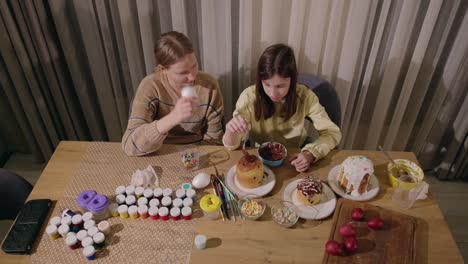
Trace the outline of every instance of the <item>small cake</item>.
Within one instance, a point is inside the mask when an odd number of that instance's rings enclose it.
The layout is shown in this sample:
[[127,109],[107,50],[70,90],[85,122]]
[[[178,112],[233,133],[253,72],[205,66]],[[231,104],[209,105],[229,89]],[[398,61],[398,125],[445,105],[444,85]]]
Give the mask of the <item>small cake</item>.
[[264,166],[262,162],[255,156],[248,153],[244,150],[244,154],[239,161],[236,167],[236,172],[238,181],[242,187],[250,189],[258,187],[262,184],[263,177],[264,171]]
[[313,177],[306,177],[297,183],[297,195],[298,199],[302,204],[307,205],[315,205],[319,203],[321,198],[322,192],[322,184],[320,180],[312,178]]
[[370,181],[370,177],[374,171],[374,167],[372,161],[368,157],[362,156],[350,156],[343,161],[338,177],[338,183],[345,193],[354,196],[359,196],[367,192],[367,187]]

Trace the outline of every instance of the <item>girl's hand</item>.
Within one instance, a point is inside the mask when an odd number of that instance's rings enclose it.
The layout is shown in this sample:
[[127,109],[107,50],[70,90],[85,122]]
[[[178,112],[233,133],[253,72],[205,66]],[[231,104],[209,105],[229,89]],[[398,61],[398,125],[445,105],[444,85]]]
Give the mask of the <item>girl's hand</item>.
[[196,99],[192,97],[182,97],[180,98],[179,98],[174,108],[171,113],[173,115],[174,121],[178,124],[192,117],[195,112],[197,106],[196,101]]
[[303,152],[293,155],[293,156],[289,161],[291,165],[295,166],[297,172],[303,172],[307,171],[312,163],[316,160],[314,156],[311,152],[307,151],[301,151]]
[[228,132],[235,133],[245,133],[249,131],[249,122],[244,119],[244,118],[240,116],[235,116],[237,117],[233,117],[226,125],[226,129]]

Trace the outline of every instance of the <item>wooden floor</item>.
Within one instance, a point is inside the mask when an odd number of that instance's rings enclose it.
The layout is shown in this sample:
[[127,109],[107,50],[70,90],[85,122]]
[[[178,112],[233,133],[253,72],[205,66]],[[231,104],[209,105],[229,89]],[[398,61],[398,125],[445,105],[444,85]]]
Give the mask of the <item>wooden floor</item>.
[[[441,181],[431,174],[426,174],[426,179],[429,184],[431,190],[438,201],[446,219],[463,257],[468,261],[468,183],[459,181]],[[4,168],[13,172],[23,177],[33,185],[37,182],[46,164],[35,164],[30,155],[18,154],[13,154],[5,165]],[[0,220],[0,241],[2,241],[13,221],[4,220]]]

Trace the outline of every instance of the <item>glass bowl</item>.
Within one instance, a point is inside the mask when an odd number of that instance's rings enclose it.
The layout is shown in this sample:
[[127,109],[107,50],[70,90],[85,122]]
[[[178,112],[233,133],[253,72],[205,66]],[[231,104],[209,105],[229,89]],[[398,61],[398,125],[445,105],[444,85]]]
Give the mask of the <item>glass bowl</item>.
[[246,219],[251,220],[256,220],[260,218],[264,213],[266,208],[266,203],[262,200],[253,196],[247,195],[242,197],[239,200],[239,208],[241,213]]
[[282,201],[275,202],[274,204],[271,208],[272,219],[278,224],[282,226],[287,228],[293,226],[297,222],[299,217],[297,208],[293,203],[286,201]]

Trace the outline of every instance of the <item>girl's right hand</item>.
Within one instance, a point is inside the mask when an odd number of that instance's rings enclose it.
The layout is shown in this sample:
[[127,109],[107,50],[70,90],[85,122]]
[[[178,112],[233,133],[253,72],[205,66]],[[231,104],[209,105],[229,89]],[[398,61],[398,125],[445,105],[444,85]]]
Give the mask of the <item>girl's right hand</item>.
[[183,97],[179,98],[172,112],[170,113],[174,116],[174,121],[178,124],[192,117],[195,112],[197,105],[196,106],[196,101],[194,98],[188,97]]
[[245,133],[249,131],[249,122],[242,117],[240,116],[234,116],[226,125],[226,129],[228,132],[235,133]]

